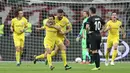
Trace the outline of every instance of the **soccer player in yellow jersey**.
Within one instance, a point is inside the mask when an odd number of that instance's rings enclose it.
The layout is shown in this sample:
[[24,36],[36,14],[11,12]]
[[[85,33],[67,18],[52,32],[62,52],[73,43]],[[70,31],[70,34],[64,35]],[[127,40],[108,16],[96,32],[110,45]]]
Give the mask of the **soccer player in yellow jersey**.
[[[62,33],[58,33],[56,42],[56,46],[54,51],[52,51],[51,56],[54,56],[57,52],[59,49],[61,52],[61,56],[64,64],[65,70],[68,70],[72,68],[67,64],[66,57],[66,48],[64,44],[65,38],[66,40],[65,34],[66,36],[66,33],[70,32],[72,28],[71,29],[71,25],[68,19],[66,19],[68,18],[62,15],[64,14],[62,9],[58,9],[57,12],[57,16],[55,16],[55,20],[56,24],[60,25]],[[67,28],[67,29],[66,30],[66,28]]]
[[106,25],[106,29],[103,31],[107,32],[108,31],[107,45],[107,50],[105,55],[106,61],[105,60],[105,65],[108,66],[109,62],[109,55],[112,47],[114,47],[114,50],[112,55],[112,59],[110,64],[113,65],[114,65],[114,61],[117,55],[117,49],[119,42],[119,35],[120,27],[122,29],[123,37],[124,39],[126,36],[126,34],[122,26],[122,22],[118,20],[117,15],[115,12],[113,14],[112,12],[111,20],[108,21]]
[[26,18],[23,16],[23,12],[22,9],[19,8],[16,12],[16,17],[11,20],[11,30],[13,33],[13,37],[14,43],[16,50],[16,56],[17,66],[20,66],[21,62],[21,60],[20,59],[23,52],[25,37],[25,33],[23,32],[25,32],[27,27],[27,23],[28,23]]
[[52,64],[51,50],[52,51],[53,50],[57,37],[57,32],[60,32],[60,26],[56,25],[55,20],[54,21],[55,17],[53,15],[49,15],[46,25],[47,24],[51,25],[51,27],[49,27],[45,25],[43,27],[39,28],[36,29],[40,30],[45,29],[46,31],[46,35],[44,39],[44,41],[45,53],[35,57],[34,64],[36,63],[37,59],[44,58],[47,56],[47,60],[50,68],[52,71],[54,68]]
[[[66,39],[65,34],[69,32],[70,30],[71,32],[71,28],[69,20],[65,17],[63,15],[63,10],[62,9],[58,9],[57,14],[57,16],[55,16],[55,20],[56,24],[60,26],[61,27],[61,31],[63,32],[58,32],[58,33],[55,45],[55,49],[51,52],[51,56],[53,56],[58,52],[56,51],[61,50],[61,54],[63,62],[64,62],[65,70],[67,70],[71,69],[71,67],[67,65],[66,56],[66,48],[64,44],[64,40]],[[45,53],[40,56],[36,56],[36,57],[34,61],[34,65],[36,63],[37,59],[43,58],[47,57],[45,55]],[[47,24],[45,25],[52,28],[53,27],[49,24]],[[65,29],[68,28],[67,30]]]

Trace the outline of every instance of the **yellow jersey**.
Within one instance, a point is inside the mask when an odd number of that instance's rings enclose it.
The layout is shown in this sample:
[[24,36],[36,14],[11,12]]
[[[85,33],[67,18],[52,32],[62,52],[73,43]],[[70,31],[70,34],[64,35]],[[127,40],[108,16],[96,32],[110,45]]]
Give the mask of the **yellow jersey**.
[[22,17],[21,20],[16,19],[18,18],[13,18],[11,21],[11,26],[13,27],[14,31],[14,33],[19,34],[21,34],[21,30],[25,30],[24,29],[27,25],[28,23],[26,18],[24,17]]
[[[63,16],[63,17],[60,21],[57,16],[55,16],[55,20],[56,24],[57,24],[61,27],[61,31],[65,32],[66,31],[66,27],[70,25],[71,25],[67,17]],[[57,36],[60,38],[64,38],[64,35],[60,34],[59,32]]]
[[[58,30],[54,28],[51,28],[45,25],[46,26],[41,27],[44,29],[45,29],[46,33],[45,38],[49,40],[55,40],[56,39]],[[56,24],[55,23],[55,25],[56,25]]]
[[108,31],[108,38],[112,38],[110,37],[115,38],[119,38],[119,35],[120,27],[122,24],[122,22],[118,20],[115,22],[114,22],[111,20],[109,20],[106,25],[107,25],[107,28],[110,27],[112,28],[109,30]]

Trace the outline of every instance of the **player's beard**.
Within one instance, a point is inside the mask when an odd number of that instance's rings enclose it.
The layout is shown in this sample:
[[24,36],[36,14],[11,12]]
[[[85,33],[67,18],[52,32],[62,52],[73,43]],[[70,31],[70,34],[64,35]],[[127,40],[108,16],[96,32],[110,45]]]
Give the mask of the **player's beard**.
[[50,21],[49,24],[52,25],[55,23],[52,21]]

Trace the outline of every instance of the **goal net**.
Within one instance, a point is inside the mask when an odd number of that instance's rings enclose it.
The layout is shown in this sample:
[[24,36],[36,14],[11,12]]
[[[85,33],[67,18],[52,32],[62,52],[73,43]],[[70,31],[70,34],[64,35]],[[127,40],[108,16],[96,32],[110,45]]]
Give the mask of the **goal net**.
[[[36,29],[34,28],[38,27],[43,26],[43,21],[46,17],[47,19],[48,14],[56,14],[57,9],[61,8],[62,9],[63,9],[68,18],[72,24],[73,29],[67,36],[68,39],[69,37],[70,43],[71,43],[69,47],[67,47],[67,60],[70,61],[74,61],[76,57],[82,57],[81,50],[82,52],[81,46],[81,42],[76,42],[76,40],[75,40],[81,28],[82,21],[81,18],[81,12],[84,11],[88,10],[90,6],[96,7],[97,11],[97,15],[101,16],[105,21],[109,20],[110,16],[113,11],[117,12],[118,14],[119,19],[123,22],[123,24],[125,27],[127,35],[126,39],[122,39],[122,37],[121,37],[119,46],[118,47],[118,55],[116,58],[117,61],[130,61],[130,55],[129,50],[130,52],[129,46],[130,42],[129,37],[130,39],[130,2],[126,0],[111,0],[108,2],[107,3],[108,0],[103,0],[102,2],[98,2],[101,0],[87,0],[89,1],[83,0],[65,0],[67,1],[59,0],[61,1],[55,0],[0,0],[0,32],[4,31],[2,32],[4,33],[0,33],[0,60],[5,61],[15,61],[15,49],[13,41],[12,34],[10,30],[11,19],[14,17],[14,13],[15,11],[18,7],[22,7],[22,8],[24,12],[24,16],[27,18],[31,25],[30,26],[31,30],[26,34],[24,51],[23,55],[22,60],[26,61],[30,61],[33,60],[33,55],[38,55],[42,53],[44,53],[43,38],[44,40],[45,35],[44,31],[36,31]],[[104,57],[106,46],[106,37],[103,37],[103,40],[101,46],[101,50],[99,51],[101,58],[102,61],[104,61]],[[53,58],[53,61],[61,61],[61,57],[60,52]],[[4,27],[1,26],[4,25]]]

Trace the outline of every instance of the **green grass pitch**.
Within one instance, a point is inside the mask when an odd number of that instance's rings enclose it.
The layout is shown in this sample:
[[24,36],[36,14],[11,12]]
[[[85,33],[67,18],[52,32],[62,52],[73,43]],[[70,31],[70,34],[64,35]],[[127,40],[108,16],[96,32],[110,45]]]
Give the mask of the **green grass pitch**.
[[52,72],[49,68],[48,65],[43,64],[45,63],[40,62],[36,64],[30,63],[31,62],[27,62],[21,63],[23,64],[19,67],[16,67],[15,63],[13,62],[0,62],[0,73],[130,73],[130,63],[116,63],[116,65],[114,66],[110,66],[110,65],[106,67],[103,62],[102,64],[101,62],[101,70],[97,71],[91,71],[91,69],[95,66],[91,66],[86,64],[70,63],[68,64],[72,66],[72,68],[73,69],[69,70],[66,71],[63,66],[63,63],[53,63],[55,67],[55,68]]

